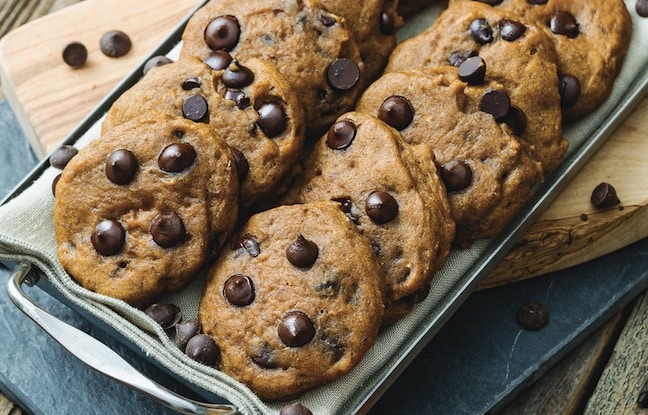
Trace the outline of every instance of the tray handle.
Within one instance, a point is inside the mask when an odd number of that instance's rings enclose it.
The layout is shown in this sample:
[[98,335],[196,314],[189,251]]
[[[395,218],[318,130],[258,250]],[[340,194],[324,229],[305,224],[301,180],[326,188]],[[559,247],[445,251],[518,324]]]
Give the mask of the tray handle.
[[7,283],[7,294],[16,307],[31,319],[55,340],[66,350],[91,368],[101,373],[149,396],[167,407],[184,414],[225,415],[240,415],[236,407],[232,405],[211,404],[199,402],[180,396],[146,377],[106,345],[80,330],[58,319],[37,305],[25,292],[22,288],[23,283],[33,285],[38,277],[30,276],[31,264],[22,261],[16,265]]

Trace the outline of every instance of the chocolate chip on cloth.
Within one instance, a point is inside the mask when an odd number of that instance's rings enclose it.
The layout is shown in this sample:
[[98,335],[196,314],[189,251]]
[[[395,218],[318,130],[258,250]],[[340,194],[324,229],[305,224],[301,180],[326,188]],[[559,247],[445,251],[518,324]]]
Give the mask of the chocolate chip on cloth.
[[315,1],[281,0],[260,1],[248,0],[233,2],[221,0],[209,2],[192,16],[183,34],[183,45],[180,58],[195,57],[201,60],[209,59],[215,53],[226,51],[243,63],[255,58],[275,65],[297,93],[305,111],[307,135],[317,137],[341,114],[351,109],[359,96],[365,72],[357,41],[343,19],[322,9],[320,3]]
[[[253,239],[258,243],[259,253],[255,257],[240,244],[232,243],[233,249],[225,250],[209,271],[199,310],[199,317],[204,333],[212,337],[221,351],[219,369],[251,388],[262,399],[290,399],[309,389],[328,382],[350,371],[373,343],[383,314],[384,273],[367,239],[361,235],[334,201],[277,207],[254,215],[231,240],[236,241]],[[294,249],[296,244],[306,249]]]
[[385,325],[409,311],[401,302],[411,305],[410,296],[417,296],[430,282],[435,272],[444,265],[454,233],[454,224],[451,218],[446,193],[437,172],[433,153],[427,145],[411,146],[404,142],[396,130],[372,116],[360,113],[353,112],[342,115],[304,161],[302,171],[294,180],[288,192],[280,201],[285,204],[309,202],[320,200],[335,200],[360,231],[371,240],[373,248],[386,271],[388,293],[386,307]]
[[357,110],[383,118],[382,105],[396,95],[411,105],[412,118],[408,126],[400,130],[404,140],[413,144],[425,143],[433,149],[443,180],[446,185],[453,215],[457,225],[455,243],[463,246],[474,239],[491,238],[499,234],[515,214],[531,198],[533,186],[542,179],[541,166],[529,156],[526,148],[503,122],[498,122],[493,115],[480,109],[480,103],[487,92],[502,90],[502,86],[492,80],[478,86],[468,85],[460,80],[456,68],[446,66],[424,71],[396,72],[386,73],[366,90],[358,104]]
[[274,66],[256,59],[245,62],[231,61],[223,70],[213,70],[197,59],[187,58],[156,69],[141,79],[115,102],[108,112],[102,126],[104,133],[127,120],[140,117],[143,112],[152,111],[165,113],[178,118],[183,117],[199,123],[208,123],[212,131],[224,138],[232,150],[241,181],[239,199],[241,208],[246,209],[258,202],[273,197],[278,185],[297,161],[304,141],[304,126],[303,111],[295,92]]
[[[558,90],[557,59],[552,40],[541,28],[507,11],[476,1],[455,3],[445,10],[431,27],[415,37],[403,42],[394,50],[386,71],[405,71],[449,65],[454,62],[462,75],[472,63],[478,64],[481,57],[486,67],[484,80],[498,82],[518,113],[511,115],[517,119],[508,125],[527,147],[532,157],[541,162],[545,173],[551,172],[560,164],[569,145],[562,135],[561,99]],[[463,79],[468,83],[477,86],[480,76],[472,75]],[[471,53],[478,55],[464,61],[455,61],[459,53],[467,57]],[[507,124],[504,119],[498,119],[502,123]]]
[[116,127],[82,149],[65,167],[56,188],[54,221],[59,260],[68,273],[83,286],[92,291],[123,300],[135,306],[147,306],[165,293],[181,291],[192,280],[199,269],[221,246],[237,220],[237,197],[238,181],[230,150],[223,141],[214,136],[207,125],[183,119],[166,118],[159,114],[149,114]]

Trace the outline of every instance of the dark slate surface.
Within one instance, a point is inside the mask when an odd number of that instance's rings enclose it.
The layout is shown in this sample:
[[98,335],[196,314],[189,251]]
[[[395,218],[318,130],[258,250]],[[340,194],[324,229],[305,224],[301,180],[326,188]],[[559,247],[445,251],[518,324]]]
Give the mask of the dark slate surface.
[[[370,414],[479,414],[498,406],[513,396],[518,389],[576,346],[579,342],[648,285],[648,240],[644,240],[613,254],[574,268],[534,279],[473,294],[374,407]],[[3,287],[10,271],[0,265],[0,331],[3,335],[0,344],[0,387],[32,413],[49,415],[81,413],[88,414],[159,414],[172,413],[150,399],[98,374],[68,354],[9,302]],[[36,162],[5,101],[0,101],[0,162],[0,200]],[[153,379],[185,394],[192,394],[164,373],[71,310],[38,289],[30,289],[29,293],[43,306],[59,317],[105,342]],[[545,304],[550,314],[550,324],[538,332],[523,331],[514,323],[517,307],[531,300]]]

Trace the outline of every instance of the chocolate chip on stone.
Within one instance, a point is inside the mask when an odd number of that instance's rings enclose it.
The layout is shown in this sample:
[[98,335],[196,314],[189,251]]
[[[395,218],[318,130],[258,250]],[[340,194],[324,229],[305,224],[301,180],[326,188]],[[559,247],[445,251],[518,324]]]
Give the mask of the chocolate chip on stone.
[[568,74],[561,74],[559,81],[559,89],[561,101],[561,108],[571,108],[577,103],[580,98],[581,94],[581,88],[580,81],[575,76]]
[[346,91],[351,89],[356,85],[360,79],[360,69],[356,62],[347,58],[338,58],[329,65],[326,72],[329,84],[335,89],[341,91]]
[[252,303],[255,297],[255,288],[252,279],[248,276],[240,274],[233,275],[225,282],[223,290],[223,295],[228,301],[232,305],[240,307],[246,306]]
[[196,335],[200,333],[201,326],[198,319],[192,319],[181,322],[178,322],[175,326],[175,342],[179,349],[184,352],[187,344],[190,339]]
[[226,100],[234,101],[239,109],[244,109],[250,106],[251,102],[249,97],[240,89],[236,89],[228,88],[226,91],[224,96]]
[[307,315],[300,311],[291,311],[286,314],[283,319],[278,328],[278,334],[281,340],[286,346],[293,347],[299,347],[304,345],[311,341],[315,334],[315,328],[313,323]]
[[260,248],[258,243],[255,238],[252,234],[247,233],[241,237],[241,238],[238,242],[238,246],[245,249],[252,257],[256,257],[261,253]]
[[458,69],[458,73],[459,79],[471,85],[478,85],[483,83],[484,81],[486,70],[486,63],[482,58],[478,56],[474,56],[467,59],[460,65]]
[[617,195],[615,188],[611,184],[603,182],[595,187],[591,195],[591,204],[597,208],[604,209],[612,207],[620,203],[620,201]]
[[184,100],[182,108],[183,117],[192,121],[197,122],[205,121],[207,117],[208,113],[208,104],[204,97],[197,95],[192,95]]
[[157,215],[152,221],[150,225],[150,233],[155,243],[162,248],[171,248],[180,244],[186,240],[186,231],[184,223],[180,217],[175,212],[164,212]]
[[125,230],[119,222],[113,219],[104,219],[96,227],[91,237],[91,241],[95,249],[100,255],[107,256],[115,255],[120,252],[125,242]]
[[287,119],[283,104],[278,101],[271,101],[261,105],[257,110],[259,116],[257,122],[261,129],[267,137],[272,138],[278,136],[285,130],[287,123]]
[[204,59],[203,62],[213,70],[223,70],[229,66],[233,59],[231,55],[227,52],[222,50],[218,50],[211,53],[210,56]]
[[391,35],[395,33],[396,29],[396,24],[394,19],[392,15],[386,12],[382,12],[380,16],[380,32],[386,35]]
[[60,173],[52,180],[51,190],[54,197],[56,196],[56,188],[59,181],[61,177],[61,173]]
[[232,155],[234,159],[237,169],[237,174],[239,181],[244,181],[247,176],[249,172],[249,164],[245,156],[241,151],[232,148]]
[[295,402],[284,406],[280,409],[279,415],[313,415],[312,411],[299,402]]
[[107,56],[115,58],[126,55],[130,50],[132,45],[129,36],[122,31],[117,30],[113,30],[105,33],[100,39],[100,50]]
[[636,11],[640,16],[644,17],[648,17],[648,0],[637,0],[636,3],[635,7]]
[[225,86],[229,88],[241,88],[251,84],[254,80],[254,73],[248,68],[240,64],[235,60],[233,60],[223,73],[222,77],[222,81]]
[[480,101],[479,107],[481,111],[488,113],[494,116],[497,121],[501,119],[510,111],[510,100],[508,96],[504,91],[492,89],[485,92]]
[[409,100],[401,96],[394,95],[384,100],[379,109],[378,114],[378,118],[397,130],[401,131],[410,125],[414,117],[414,110]]
[[566,11],[558,10],[553,15],[550,20],[549,26],[552,32],[557,34],[564,35],[570,38],[576,38],[579,34],[579,26],[574,16]]
[[124,185],[131,182],[138,170],[138,163],[134,153],[124,149],[119,149],[110,154],[106,162],[105,169],[108,179],[112,182],[119,185]]
[[204,39],[207,45],[213,50],[223,50],[230,51],[238,44],[241,30],[238,20],[234,16],[226,15],[213,19],[207,26],[204,33]]
[[167,146],[160,154],[158,161],[158,165],[160,169],[166,172],[180,172],[191,166],[194,162],[197,156],[195,148],[190,143],[175,143]]
[[188,91],[189,91],[196,88],[200,88],[201,86],[201,81],[197,78],[193,77],[185,80],[182,84],[182,89]]
[[467,59],[474,56],[478,56],[478,53],[475,51],[464,51],[462,52],[452,52],[448,59],[449,64],[453,66],[458,67]]
[[478,44],[482,45],[493,42],[493,32],[492,28],[489,24],[485,18],[479,18],[472,21],[469,27],[469,30],[472,37]]
[[83,43],[77,42],[71,42],[63,48],[62,57],[64,62],[71,67],[78,68],[82,66],[86,63],[88,55],[87,49]]
[[286,249],[286,256],[289,262],[295,266],[301,268],[307,268],[313,265],[319,254],[319,247],[312,241],[307,239],[300,234]]
[[472,180],[472,170],[468,164],[461,160],[453,160],[441,165],[440,174],[443,181],[448,191],[457,191],[462,190],[469,186]]
[[399,207],[395,198],[388,193],[383,191],[373,191],[367,198],[365,202],[365,211],[372,221],[377,224],[383,224],[391,221],[398,215]]
[[63,169],[68,163],[72,158],[78,154],[78,150],[74,146],[70,145],[63,145],[59,147],[50,155],[49,160],[51,166],[58,169]]
[[542,304],[535,302],[528,302],[520,307],[517,312],[516,317],[517,322],[524,330],[536,331],[545,327],[548,322],[548,312]]
[[523,135],[526,130],[527,124],[527,120],[525,115],[523,111],[517,107],[512,105],[507,113],[502,120],[505,123],[509,126],[515,135],[519,136]]
[[326,142],[329,148],[336,150],[342,150],[348,148],[355,138],[357,130],[356,125],[350,120],[342,120],[331,126],[327,134],[327,138]]
[[504,40],[509,41],[513,41],[517,39],[523,35],[526,30],[526,26],[518,21],[504,19],[499,22],[500,35]]
[[173,63],[173,60],[163,55],[159,55],[151,58],[146,62],[143,68],[143,75],[145,75],[151,70],[156,67],[158,67]]
[[160,325],[165,330],[169,330],[182,320],[182,314],[181,310],[177,305],[168,303],[155,303],[146,308],[145,313]]
[[192,359],[204,364],[211,366],[214,366],[218,361],[220,357],[220,350],[214,341],[210,336],[203,334],[197,334],[188,341],[185,350],[186,355]]

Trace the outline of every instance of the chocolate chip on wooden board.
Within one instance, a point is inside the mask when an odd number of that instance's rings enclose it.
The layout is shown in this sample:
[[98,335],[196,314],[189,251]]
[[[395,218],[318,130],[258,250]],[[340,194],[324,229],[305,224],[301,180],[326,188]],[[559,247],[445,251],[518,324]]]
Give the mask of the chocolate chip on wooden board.
[[62,53],[62,57],[64,62],[71,67],[76,68],[82,67],[86,63],[88,55],[87,48],[82,43],[74,41],[65,46]]
[[100,50],[107,56],[115,58],[124,56],[130,51],[132,44],[129,36],[124,32],[117,30],[112,30],[105,33],[100,39]]
[[597,208],[604,209],[612,207],[619,204],[620,202],[615,189],[610,183],[602,182],[594,188],[590,200],[593,206]]

